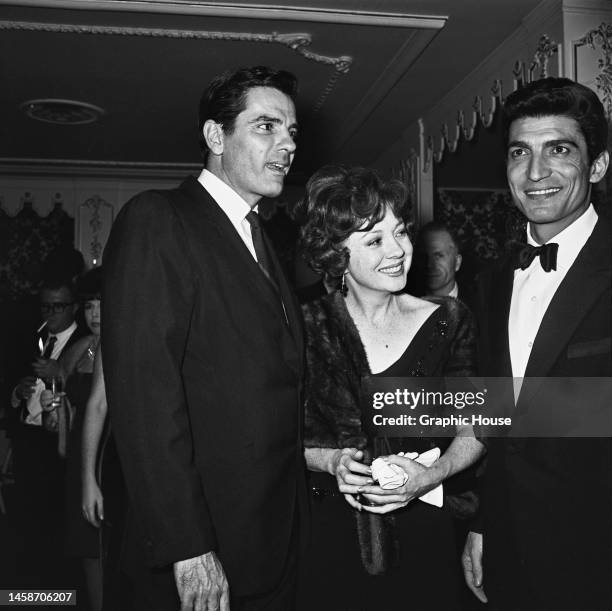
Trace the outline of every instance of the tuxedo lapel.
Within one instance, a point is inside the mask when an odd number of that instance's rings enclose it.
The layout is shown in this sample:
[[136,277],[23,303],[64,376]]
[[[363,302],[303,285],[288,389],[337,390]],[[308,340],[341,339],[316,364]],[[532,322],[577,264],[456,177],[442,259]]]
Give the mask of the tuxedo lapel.
[[[605,224],[599,221],[592,234],[566,275],[552,299],[539,328],[525,373],[525,378],[540,378],[548,376],[551,368],[557,360],[593,304],[610,284],[610,241]],[[527,401],[539,385],[537,380],[527,380],[520,397],[520,402]]]
[[488,292],[490,302],[483,304],[485,308],[490,309],[488,315],[491,322],[488,330],[491,335],[489,342],[490,350],[486,356],[490,361],[487,366],[493,368],[488,375],[502,377],[511,377],[512,373],[509,348],[508,329],[508,323],[513,284],[514,270],[509,260],[505,260],[499,272],[491,276],[491,286]]
[[610,243],[603,224],[599,221],[592,234],[557,290],[546,312],[538,331],[526,370],[526,376],[547,376],[550,368],[566,345],[587,312],[610,282]]

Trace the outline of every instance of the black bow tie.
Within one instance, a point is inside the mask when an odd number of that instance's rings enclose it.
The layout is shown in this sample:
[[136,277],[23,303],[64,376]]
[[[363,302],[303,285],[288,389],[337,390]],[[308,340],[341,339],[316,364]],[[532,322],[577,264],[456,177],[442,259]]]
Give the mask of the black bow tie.
[[514,267],[519,268],[523,270],[528,268],[531,264],[536,256],[539,256],[541,265],[545,272],[549,272],[557,269],[557,254],[559,245],[556,243],[548,243],[538,247],[527,244],[518,244],[514,252]]

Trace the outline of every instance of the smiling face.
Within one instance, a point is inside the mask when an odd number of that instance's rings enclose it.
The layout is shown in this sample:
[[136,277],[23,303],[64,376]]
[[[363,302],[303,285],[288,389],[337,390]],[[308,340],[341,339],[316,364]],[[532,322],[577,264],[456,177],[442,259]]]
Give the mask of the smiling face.
[[448,295],[455,285],[455,275],[461,265],[461,257],[453,240],[447,231],[431,231],[423,237],[423,251],[426,261],[426,275],[427,293],[435,295]]
[[100,299],[92,299],[86,301],[83,306],[84,310],[84,317],[87,325],[94,335],[100,335]]
[[527,117],[515,120],[510,126],[507,156],[507,178],[516,205],[530,222],[531,235],[540,243],[548,241],[572,223],[584,213],[590,204],[591,183],[596,183],[604,176],[608,163],[608,152],[603,152],[590,165],[586,142],[577,122],[566,116],[552,115],[540,117]]
[[270,87],[255,87],[248,90],[245,108],[236,118],[232,133],[226,133],[222,126],[209,119],[204,125],[203,134],[210,152],[206,168],[231,187],[252,207],[263,197],[276,197],[281,193],[285,178],[292,163],[296,147],[297,124],[294,104],[290,97],[278,90]]
[[404,288],[411,261],[413,248],[407,233],[405,223],[399,219],[388,208],[385,217],[368,231],[357,231],[351,234],[344,242],[350,253],[347,271],[345,278],[348,289],[358,294],[368,291],[387,292],[397,292]]

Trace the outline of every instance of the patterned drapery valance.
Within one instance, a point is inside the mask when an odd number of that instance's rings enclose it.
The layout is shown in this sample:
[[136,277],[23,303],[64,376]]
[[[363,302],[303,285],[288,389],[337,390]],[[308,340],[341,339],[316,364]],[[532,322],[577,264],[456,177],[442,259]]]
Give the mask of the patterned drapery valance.
[[61,203],[56,203],[48,216],[41,216],[34,211],[31,201],[26,200],[18,214],[12,218],[0,208],[0,301],[15,301],[26,295],[36,293],[41,277],[43,261],[51,252],[59,247],[72,247],[74,238],[74,220],[64,211]]

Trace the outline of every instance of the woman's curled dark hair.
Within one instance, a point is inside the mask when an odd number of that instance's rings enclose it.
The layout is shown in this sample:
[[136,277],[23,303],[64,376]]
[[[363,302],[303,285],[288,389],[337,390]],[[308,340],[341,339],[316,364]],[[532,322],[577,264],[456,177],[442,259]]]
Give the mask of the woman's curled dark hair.
[[101,298],[102,286],[102,267],[94,267],[86,272],[77,279],[76,286],[78,297],[81,302],[92,300],[98,300]]
[[384,218],[388,207],[397,218],[407,221],[407,190],[399,180],[383,180],[375,170],[361,167],[347,167],[336,165],[328,165],[319,169],[308,181],[304,198],[296,207],[295,214],[296,220],[301,223],[299,249],[307,262],[318,273],[324,273],[337,278],[342,276],[348,264],[349,250],[342,244],[354,231],[368,231]]

